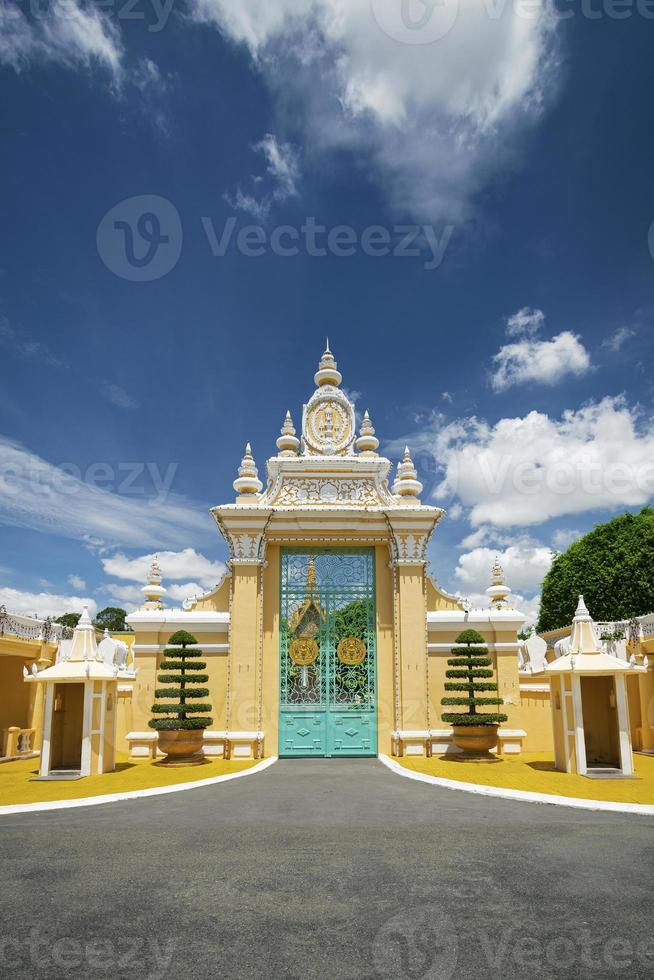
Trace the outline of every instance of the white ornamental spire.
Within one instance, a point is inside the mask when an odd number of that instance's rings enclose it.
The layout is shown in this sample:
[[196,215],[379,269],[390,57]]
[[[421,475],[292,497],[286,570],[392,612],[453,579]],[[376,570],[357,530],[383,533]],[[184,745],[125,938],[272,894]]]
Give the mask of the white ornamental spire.
[[141,590],[145,597],[143,608],[158,609],[163,609],[164,605],[162,598],[166,593],[167,590],[161,585],[162,577],[158,561],[158,555],[154,554],[152,561],[148,581]]
[[490,587],[486,589],[486,594],[489,596],[491,608],[505,608],[509,606],[507,599],[511,592],[510,587],[505,584],[504,572],[498,556],[496,555],[491,571],[491,583]]
[[327,337],[326,344],[326,348],[320,360],[318,370],[314,376],[314,381],[317,386],[330,385],[337,387],[342,382],[342,375],[337,369],[337,364],[329,347],[329,341]]
[[586,606],[583,595],[579,595],[578,603],[572,625],[572,630],[569,650],[571,655],[593,654],[601,652],[601,648],[590,612]]
[[379,445],[379,441],[375,435],[375,430],[369,416],[368,410],[366,410],[362,420],[359,437],[356,441],[356,448],[362,456],[372,457],[377,455],[376,451]]
[[95,629],[89,614],[88,607],[85,605],[77,625],[74,630],[72,643],[68,657],[68,661],[85,661],[97,659],[97,644],[95,634]]
[[290,411],[287,411],[284,422],[281,429],[281,435],[277,438],[276,444],[281,456],[296,456],[300,445],[300,440],[297,438]]
[[423,487],[422,483],[417,479],[417,472],[413,463],[408,446],[405,446],[403,458],[397,467],[397,475],[392,487],[393,494],[399,495],[401,499],[400,502],[408,505],[420,503],[417,499],[422,491]]
[[238,477],[233,484],[234,490],[241,496],[246,496],[259,493],[263,485],[258,476],[258,471],[251,450],[250,444],[247,443],[244,455],[238,470]]

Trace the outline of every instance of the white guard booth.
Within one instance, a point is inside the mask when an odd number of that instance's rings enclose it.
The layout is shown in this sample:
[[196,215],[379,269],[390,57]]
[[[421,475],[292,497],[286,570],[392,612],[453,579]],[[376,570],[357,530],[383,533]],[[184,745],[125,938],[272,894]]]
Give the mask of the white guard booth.
[[564,654],[545,666],[544,671],[549,678],[556,768],[574,774],[608,778],[633,776],[634,770],[626,682],[627,676],[642,672],[647,668],[603,652],[596,627],[584,602],[583,596],[579,596],[569,644]]
[[116,697],[119,666],[105,662],[96,640],[95,629],[88,613],[88,607],[84,607],[79,623],[55,664],[39,672],[24,671],[26,683],[45,684],[43,734],[39,778],[59,778],[95,775],[113,771],[115,766],[116,722]]

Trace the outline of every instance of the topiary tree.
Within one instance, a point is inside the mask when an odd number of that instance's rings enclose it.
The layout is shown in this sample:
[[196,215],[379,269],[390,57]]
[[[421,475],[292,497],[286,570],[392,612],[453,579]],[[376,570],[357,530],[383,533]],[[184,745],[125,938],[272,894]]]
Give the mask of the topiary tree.
[[624,514],[596,527],[555,559],[543,582],[538,627],[539,632],[567,626],[572,622],[579,594],[583,594],[588,607],[596,621],[610,622],[628,619],[654,611],[654,509],[646,507],[637,514]]
[[208,674],[200,672],[206,668],[206,662],[195,658],[201,651],[187,651],[187,646],[198,643],[196,637],[181,629],[171,636],[166,647],[157,680],[160,685],[172,685],[155,688],[155,702],[152,706],[152,713],[158,715],[167,715],[171,717],[155,717],[149,721],[149,726],[157,731],[174,730],[197,730],[207,728],[213,723],[213,719],[202,715],[211,711],[211,703],[197,703],[197,699],[208,697],[209,691],[207,687],[196,686],[208,682]]
[[[459,634],[451,651],[453,655],[447,662],[449,668],[446,672],[447,681],[444,686],[446,691],[461,692],[459,696],[447,696],[441,699],[442,706],[455,706],[467,709],[461,712],[448,712],[441,715],[443,721],[454,726],[491,726],[507,721],[507,715],[495,712],[477,712],[478,707],[489,705],[503,705],[503,699],[497,696],[498,687],[487,648],[477,644],[484,644],[484,639],[476,630],[468,629]],[[493,696],[479,696],[479,692],[495,692]]]

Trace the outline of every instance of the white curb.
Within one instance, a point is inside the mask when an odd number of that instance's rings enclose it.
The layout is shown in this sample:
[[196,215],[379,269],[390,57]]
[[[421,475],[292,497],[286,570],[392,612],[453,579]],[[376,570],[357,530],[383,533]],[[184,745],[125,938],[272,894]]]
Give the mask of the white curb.
[[619,803],[538,793],[457,781],[428,775],[410,770],[386,755],[380,754],[378,757],[381,762],[398,775],[447,789],[452,789],[475,794],[524,802],[555,805],[588,810],[636,814],[646,816],[654,816],[654,805]]
[[98,805],[128,800],[132,800],[201,788],[260,772],[277,762],[277,757],[273,756],[258,763],[253,767],[237,772],[208,778],[201,780],[139,790],[127,791],[122,793],[108,794],[64,800],[0,806],[0,816],[13,814],[28,813]]

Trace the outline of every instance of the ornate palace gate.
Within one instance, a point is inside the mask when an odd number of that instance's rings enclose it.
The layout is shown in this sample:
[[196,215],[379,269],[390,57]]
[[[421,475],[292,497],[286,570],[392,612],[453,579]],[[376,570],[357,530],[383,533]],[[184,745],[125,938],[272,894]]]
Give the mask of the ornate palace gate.
[[377,754],[376,661],[374,549],[282,549],[280,604],[280,723],[279,752],[281,756],[368,756]]

